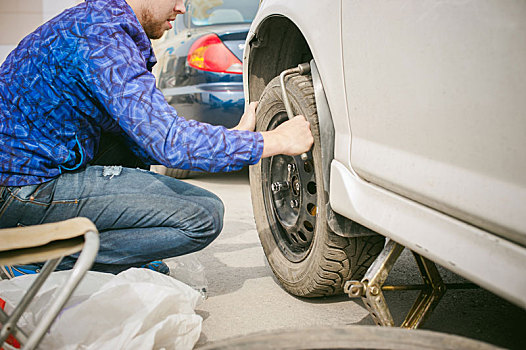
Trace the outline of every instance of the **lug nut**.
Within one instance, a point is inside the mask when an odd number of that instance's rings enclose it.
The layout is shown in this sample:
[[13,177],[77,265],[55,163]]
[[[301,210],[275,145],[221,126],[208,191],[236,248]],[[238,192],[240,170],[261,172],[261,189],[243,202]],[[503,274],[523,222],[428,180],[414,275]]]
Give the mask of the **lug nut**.
[[291,199],[290,204],[291,208],[297,208],[299,205],[298,200],[294,200],[296,199],[292,200]]
[[299,182],[296,182],[295,186],[295,190],[299,192],[300,190],[300,186]]
[[289,188],[289,184],[288,181],[284,181],[286,182],[276,182],[271,184],[271,189],[274,193],[279,192],[283,190],[287,190]]

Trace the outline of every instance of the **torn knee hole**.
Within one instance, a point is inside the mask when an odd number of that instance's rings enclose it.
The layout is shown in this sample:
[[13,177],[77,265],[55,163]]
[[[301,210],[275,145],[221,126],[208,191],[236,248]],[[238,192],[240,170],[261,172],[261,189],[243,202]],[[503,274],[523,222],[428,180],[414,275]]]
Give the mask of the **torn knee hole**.
[[105,177],[109,176],[111,180],[114,176],[118,176],[121,174],[123,166],[104,166],[102,175]]

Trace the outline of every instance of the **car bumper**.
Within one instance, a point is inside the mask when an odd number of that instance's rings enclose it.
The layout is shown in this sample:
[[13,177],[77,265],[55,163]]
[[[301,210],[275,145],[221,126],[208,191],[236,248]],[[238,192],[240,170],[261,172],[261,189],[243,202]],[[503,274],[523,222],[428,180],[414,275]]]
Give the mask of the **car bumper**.
[[188,86],[169,88],[163,89],[162,91],[168,103],[176,109],[179,115],[187,119],[191,119],[215,125],[222,125],[228,128],[233,127],[237,125],[244,111],[244,106],[245,102],[244,98],[242,82],[229,82],[227,83],[210,83]]

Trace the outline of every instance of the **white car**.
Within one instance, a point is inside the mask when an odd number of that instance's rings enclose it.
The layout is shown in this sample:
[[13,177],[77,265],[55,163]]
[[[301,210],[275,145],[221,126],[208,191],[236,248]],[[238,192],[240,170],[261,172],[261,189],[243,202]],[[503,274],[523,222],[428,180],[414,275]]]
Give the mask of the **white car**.
[[521,0],[497,1],[439,1],[263,0],[247,38],[243,65],[245,97],[247,102],[260,100],[257,115],[257,130],[272,129],[287,119],[279,74],[302,63],[310,63],[311,73],[286,75],[284,79],[293,114],[304,114],[311,123],[316,142],[306,161],[299,157],[277,156],[262,161],[250,169],[251,190],[257,229],[270,266],[286,290],[298,296],[317,296],[341,293],[347,281],[360,279],[382,249],[386,237],[524,308],[526,304],[526,3]]

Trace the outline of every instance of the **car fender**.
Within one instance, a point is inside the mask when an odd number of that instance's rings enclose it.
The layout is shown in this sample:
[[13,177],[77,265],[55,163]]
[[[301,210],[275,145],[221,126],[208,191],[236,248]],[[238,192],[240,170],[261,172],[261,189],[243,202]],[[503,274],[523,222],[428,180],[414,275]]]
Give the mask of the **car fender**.
[[[327,93],[327,100],[331,112],[336,115],[347,116],[346,100],[344,87],[343,68],[341,42],[341,0],[308,0],[302,1],[296,0],[288,1],[263,1],[259,10],[251,26],[246,42],[244,54],[244,82],[245,98],[247,103],[260,97],[256,94],[251,95],[249,87],[253,82],[249,82],[250,70],[248,63],[251,50],[251,46],[265,22],[276,17],[282,17],[293,23],[303,35],[311,51],[313,58],[318,64],[320,77],[327,84],[323,86]],[[350,151],[349,147],[351,134],[348,117],[336,119],[334,127],[335,131],[334,157],[344,164],[350,165]],[[326,37],[320,35],[318,28],[330,26],[329,32],[334,33],[334,36]],[[310,13],[319,13],[323,16],[307,16],[299,14],[298,8],[308,8]],[[279,71],[274,72],[276,77],[283,70],[294,67],[292,65],[284,67]],[[276,67],[279,63],[272,62],[268,64]]]

